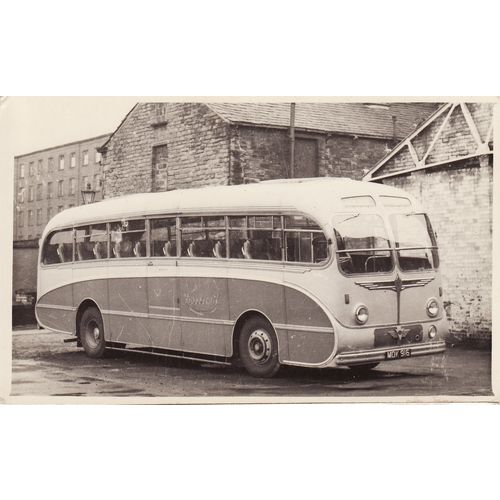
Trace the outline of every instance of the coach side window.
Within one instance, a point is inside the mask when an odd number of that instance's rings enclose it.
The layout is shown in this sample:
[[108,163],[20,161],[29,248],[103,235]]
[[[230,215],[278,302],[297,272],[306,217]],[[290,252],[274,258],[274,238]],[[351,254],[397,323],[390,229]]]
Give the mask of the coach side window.
[[107,229],[106,224],[95,224],[76,228],[75,233],[75,260],[79,261],[107,259]]
[[230,258],[237,258],[278,261],[282,261],[282,237],[281,216],[263,215],[252,215],[243,217],[229,217]]
[[151,256],[177,257],[176,217],[169,217],[171,218],[156,219],[150,220]]
[[65,229],[67,230],[56,231],[52,233],[46,238],[42,255],[42,261],[44,265],[57,264],[67,262],[71,262],[73,259],[73,229]]
[[209,217],[183,217],[181,220],[181,256],[190,257],[219,258],[226,258],[226,235],[225,220],[224,216],[211,216]]
[[328,257],[327,242],[326,238],[320,227],[312,220],[304,216],[285,216],[286,261],[291,262],[318,263],[325,261]]
[[145,220],[120,220],[122,221],[110,223],[110,248],[111,246],[110,258],[123,258],[146,257],[146,241]]

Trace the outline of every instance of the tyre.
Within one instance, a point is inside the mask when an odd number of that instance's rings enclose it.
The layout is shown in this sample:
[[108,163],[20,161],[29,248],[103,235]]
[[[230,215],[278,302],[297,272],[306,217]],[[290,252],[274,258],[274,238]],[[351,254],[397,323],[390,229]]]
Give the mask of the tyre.
[[367,374],[380,364],[377,362],[373,363],[358,365],[349,366],[350,370],[359,375],[363,375]]
[[102,317],[97,307],[87,307],[80,320],[80,326],[79,330],[81,343],[87,355],[92,358],[102,358],[106,349]]
[[245,322],[241,330],[239,338],[239,355],[241,363],[250,375],[257,377],[271,377],[276,374],[280,366],[278,355],[278,344],[276,335],[270,323],[262,317],[254,316]]

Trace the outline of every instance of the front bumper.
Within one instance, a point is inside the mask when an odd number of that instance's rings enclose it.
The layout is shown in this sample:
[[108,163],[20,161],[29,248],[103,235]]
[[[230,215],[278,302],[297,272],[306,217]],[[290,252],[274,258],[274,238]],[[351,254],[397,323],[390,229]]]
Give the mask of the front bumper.
[[351,366],[391,360],[386,357],[387,352],[399,349],[411,349],[411,357],[418,356],[435,354],[444,352],[446,348],[445,341],[436,341],[434,342],[416,344],[406,344],[402,346],[394,346],[367,350],[346,352],[339,354],[335,357],[335,363],[339,366]]

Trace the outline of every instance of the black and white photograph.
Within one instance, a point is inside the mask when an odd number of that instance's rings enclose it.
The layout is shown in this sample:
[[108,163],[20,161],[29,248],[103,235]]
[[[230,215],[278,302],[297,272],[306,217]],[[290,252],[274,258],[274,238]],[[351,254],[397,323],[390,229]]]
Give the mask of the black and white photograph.
[[326,2],[214,1],[75,2],[22,0],[2,3],[0,79],[0,279],[0,467],[3,497],[59,500],[179,498],[314,500],[333,497],[420,500],[424,498],[479,499],[497,496],[500,396],[498,325],[500,318],[500,186],[495,148],[500,144],[500,101],[498,90],[498,17],[493,2]]
[[301,99],[47,98],[3,98],[0,113],[28,124],[9,147],[13,172],[12,305],[12,367],[9,399],[84,402],[98,400],[197,402],[209,401],[362,400],[450,401],[464,399],[492,400],[492,264],[494,117],[496,100],[484,98],[424,99]]

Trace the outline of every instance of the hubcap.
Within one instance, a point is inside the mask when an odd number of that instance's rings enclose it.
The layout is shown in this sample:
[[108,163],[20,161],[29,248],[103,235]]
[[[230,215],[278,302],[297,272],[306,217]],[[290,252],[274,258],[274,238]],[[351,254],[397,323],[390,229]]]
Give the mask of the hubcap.
[[271,354],[272,341],[270,336],[268,332],[262,329],[258,329],[253,332],[250,336],[248,342],[248,347],[249,353],[251,358],[258,363],[264,363],[270,358]]
[[99,327],[96,322],[92,320],[88,323],[87,330],[87,339],[89,343],[90,343],[92,347],[97,347],[98,344],[100,339],[101,333]]

